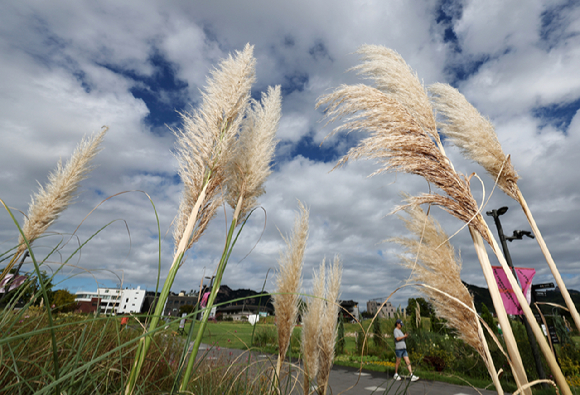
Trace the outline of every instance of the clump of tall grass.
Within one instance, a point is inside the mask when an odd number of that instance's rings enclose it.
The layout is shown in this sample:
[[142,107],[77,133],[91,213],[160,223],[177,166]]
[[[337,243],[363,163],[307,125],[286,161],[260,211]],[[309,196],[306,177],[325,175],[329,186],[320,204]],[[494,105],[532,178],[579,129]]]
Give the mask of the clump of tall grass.
[[571,298],[563,280],[528,206],[517,184],[519,178],[511,162],[511,157],[505,155],[497,138],[493,124],[476,110],[458,90],[446,84],[437,83],[430,86],[429,90],[432,94],[431,98],[434,108],[444,117],[439,123],[439,128],[444,135],[461,150],[465,156],[480,164],[493,178],[501,189],[520,204],[525,213],[547,262],[577,327],[580,331],[580,316]]
[[287,352],[298,315],[298,308],[299,296],[302,280],[302,272],[304,255],[308,234],[308,230],[309,210],[299,201],[299,213],[295,218],[293,231],[290,236],[284,238],[286,244],[286,248],[279,258],[279,268],[276,282],[277,286],[276,292],[273,296],[273,302],[276,318],[276,324],[278,335],[278,356],[274,379],[274,384],[276,387],[280,374],[281,368]]
[[[248,45],[243,50],[221,62],[208,79],[201,107],[189,114],[182,114],[183,127],[175,132],[177,139],[177,157],[180,165],[179,173],[184,184],[184,190],[174,231],[175,249],[173,261],[149,325],[149,331],[155,330],[164,305],[178,269],[183,263],[185,253],[199,238],[220,205],[226,201],[233,207],[234,213],[226,238],[225,248],[216,271],[215,280],[189,360],[180,383],[180,392],[185,390],[193,369],[202,336],[235,240],[233,238],[235,229],[251,212],[257,204],[257,198],[264,193],[263,184],[269,173],[276,142],[274,138],[279,122],[281,108],[280,87],[269,88],[267,94],[263,94],[261,103],[251,100],[250,89],[255,80],[255,60],[252,46]],[[151,336],[145,336],[141,343],[125,393],[129,395],[134,391],[139,373],[151,341]]]
[[321,262],[318,273],[314,272],[313,293],[303,315],[303,327],[301,337],[301,351],[303,356],[304,366],[303,390],[305,394],[309,394],[311,380],[316,377],[317,385],[317,392],[322,395],[327,393],[329,375],[333,364],[337,337],[338,316],[340,308],[338,299],[342,275],[342,263],[337,255],[327,274],[325,259]]
[[333,129],[332,134],[342,130],[362,130],[370,132],[370,136],[364,139],[338,162],[337,166],[343,165],[350,159],[367,158],[376,159],[382,166],[371,175],[389,171],[397,171],[420,175],[445,194],[429,193],[407,199],[411,205],[429,204],[438,206],[466,223],[473,239],[475,248],[502,327],[516,382],[527,394],[531,393],[521,358],[499,292],[483,242],[483,238],[490,244],[508,278],[517,298],[530,322],[535,335],[562,391],[569,394],[569,387],[557,364],[516,280],[483,217],[470,189],[470,178],[458,174],[447,157],[439,140],[433,111],[426,113],[417,111],[428,98],[425,88],[412,90],[417,86],[410,67],[392,67],[396,71],[391,75],[391,57],[399,59],[396,63],[401,64],[402,58],[389,49],[377,51],[375,47],[366,46],[359,50],[375,63],[384,63],[384,67],[369,66],[366,73],[383,89],[363,85],[341,86],[331,93],[320,98],[315,107],[326,106],[325,115],[329,123],[345,118],[345,123]]

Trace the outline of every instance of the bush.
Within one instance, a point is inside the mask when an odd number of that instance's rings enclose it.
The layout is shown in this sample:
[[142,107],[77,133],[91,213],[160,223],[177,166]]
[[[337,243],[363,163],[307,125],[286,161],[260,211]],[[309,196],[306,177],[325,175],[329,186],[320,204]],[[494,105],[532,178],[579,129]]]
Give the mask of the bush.
[[259,347],[272,346],[277,346],[277,332],[275,327],[267,326],[262,326],[257,329],[254,335],[253,340],[253,346]]

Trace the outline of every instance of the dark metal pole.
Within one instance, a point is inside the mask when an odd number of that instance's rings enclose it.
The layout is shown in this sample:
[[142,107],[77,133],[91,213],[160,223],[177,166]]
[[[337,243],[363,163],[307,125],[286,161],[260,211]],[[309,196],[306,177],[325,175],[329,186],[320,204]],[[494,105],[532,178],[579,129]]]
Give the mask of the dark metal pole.
[[[504,254],[507,262],[520,286],[519,279],[513,265],[501,223],[499,217],[507,212],[508,207],[503,207],[498,210],[487,211],[486,214],[493,217],[496,225]],[[524,315],[519,315],[520,319],[525,327],[533,356],[535,361],[536,369],[539,379],[546,379],[545,373],[541,358],[536,341],[535,337],[529,323]],[[547,388],[548,384],[542,383],[543,387]]]

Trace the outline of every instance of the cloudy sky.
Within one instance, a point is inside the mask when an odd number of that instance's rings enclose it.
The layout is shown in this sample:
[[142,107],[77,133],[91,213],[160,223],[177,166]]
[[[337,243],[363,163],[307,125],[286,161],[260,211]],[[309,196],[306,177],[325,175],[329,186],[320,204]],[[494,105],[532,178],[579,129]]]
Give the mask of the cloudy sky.
[[[49,260],[53,269],[68,258],[74,248],[110,222],[61,272],[59,288],[95,290],[98,284],[155,288],[159,250],[156,217],[146,191],[157,208],[161,231],[161,278],[163,282],[172,258],[171,223],[176,214],[182,189],[173,152],[175,139],[169,127],[180,127],[178,112],[197,107],[207,74],[224,57],[248,43],[254,45],[257,79],[252,92],[256,98],[271,85],[282,85],[282,114],[274,169],[260,202],[263,209],[255,212],[238,241],[222,282],[233,288],[261,289],[269,269],[275,269],[283,243],[280,233],[290,232],[300,199],[310,208],[310,232],[304,270],[304,292],[310,291],[312,271],[324,259],[339,253],[344,263],[342,298],[363,302],[386,296],[408,279],[409,271],[398,266],[397,247],[383,240],[405,233],[400,220],[387,214],[400,202],[400,191],[416,194],[427,191],[427,183],[416,175],[388,174],[367,178],[378,166],[370,161],[353,162],[330,173],[339,158],[362,137],[360,133],[337,135],[320,144],[331,129],[320,122],[323,113],[315,108],[316,99],[341,84],[361,83],[355,73],[346,71],[360,61],[354,53],[362,44],[382,45],[398,51],[426,84],[446,82],[459,89],[495,125],[500,142],[521,176],[519,184],[569,288],[580,289],[579,241],[580,197],[580,4],[573,1],[439,1],[278,1],[168,1],[100,2],[55,0],[48,3],[25,1],[4,3],[0,15],[0,196],[10,207],[26,212],[31,196],[60,159],[66,160],[84,135],[110,126],[91,177],[82,183],[80,196],[50,229],[51,236],[35,242],[36,254],[42,258],[61,240],[69,243]],[[225,209],[220,211],[179,272],[173,290],[197,288],[203,276],[213,275],[225,241]],[[508,244],[515,264],[537,269],[536,283],[554,281],[535,240],[527,239]],[[462,253],[464,282],[486,286],[468,232],[464,228],[451,241]],[[496,189],[484,211],[508,205],[510,209],[502,218],[505,233],[530,228],[519,206]],[[494,184],[480,167],[463,159],[456,149],[445,147],[458,172],[477,172],[485,182],[486,199]],[[3,252],[15,245],[18,233],[6,212],[0,213],[0,246]],[[433,212],[451,235],[463,224],[437,208]],[[418,293],[406,287],[391,299],[397,306]],[[481,201],[483,187],[473,182],[473,195]],[[273,291],[275,275],[270,270],[265,289]],[[125,191],[105,202],[83,221],[86,215],[105,198]]]

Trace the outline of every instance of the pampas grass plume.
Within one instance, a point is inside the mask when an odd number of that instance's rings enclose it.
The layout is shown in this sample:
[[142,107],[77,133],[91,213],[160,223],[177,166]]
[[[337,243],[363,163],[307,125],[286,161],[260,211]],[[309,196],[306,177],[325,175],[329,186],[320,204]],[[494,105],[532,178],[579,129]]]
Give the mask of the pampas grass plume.
[[[80,182],[85,179],[92,168],[89,163],[101,150],[100,146],[108,129],[106,126],[103,130],[88,137],[83,138],[66,164],[63,166],[61,160],[57,163],[57,168],[48,175],[48,184],[44,187],[40,184],[39,191],[32,198],[29,208],[27,217],[22,228],[24,234],[30,243],[40,236],[55,222],[58,217],[71,203],[76,196]],[[19,240],[19,246],[15,257],[19,256],[27,248],[21,234]]]
[[317,378],[317,382],[320,394],[327,394],[329,376],[333,364],[336,340],[337,336],[337,324],[340,307],[339,302],[340,288],[342,277],[342,264],[338,255],[335,256],[333,264],[327,276],[325,297],[326,305],[320,326],[320,335],[318,339],[319,345],[319,362]]
[[304,394],[308,394],[310,390],[310,381],[315,378],[318,372],[319,360],[319,349],[318,344],[320,333],[321,322],[325,308],[325,259],[320,265],[318,273],[314,271],[313,284],[313,296],[307,304],[306,309],[302,318],[303,324],[301,336],[301,349],[305,366],[304,373]]
[[438,124],[439,130],[455,145],[460,148],[465,156],[480,164],[493,178],[498,180],[498,186],[507,194],[517,200],[517,181],[519,177],[512,165],[509,157],[505,155],[497,138],[493,124],[486,118],[472,105],[467,100],[458,90],[447,84],[437,83],[429,87],[433,107],[444,117]]
[[275,87],[269,87],[267,93],[262,93],[261,103],[253,101],[243,124],[237,144],[229,164],[229,176],[227,184],[228,188],[226,199],[232,208],[236,209],[239,197],[243,195],[243,202],[239,210],[239,216],[243,218],[252,209],[257,205],[257,198],[265,192],[263,185],[266,179],[271,173],[270,165],[275,151],[276,142],[275,137],[281,114],[281,90],[279,85]]
[[222,186],[227,177],[227,167],[234,150],[234,144],[249,102],[251,87],[255,80],[255,59],[253,55],[253,46],[247,45],[242,52],[236,52],[235,56],[230,55],[212,72],[202,96],[203,101],[200,108],[190,113],[181,113],[183,127],[174,132],[177,139],[176,157],[179,163],[179,174],[184,184],[184,188],[173,234],[176,251],[185,232],[190,215],[205,186],[206,194],[193,234],[189,238],[186,249],[190,248],[199,238],[223,201]]
[[379,90],[396,100],[407,109],[418,123],[436,142],[440,144],[440,139],[437,131],[435,118],[425,89],[417,75],[399,54],[394,50],[378,45],[362,45],[356,53],[362,55],[362,63],[351,69],[373,80]]
[[278,335],[279,353],[278,364],[285,357],[293,330],[297,319],[299,294],[301,286],[302,278],[301,280],[304,253],[308,236],[308,229],[309,211],[299,200],[299,213],[295,219],[293,231],[289,238],[285,240],[287,247],[285,252],[281,256],[279,260],[279,270],[277,278],[277,291],[273,298],[273,303],[275,310]]
[[[410,281],[414,281],[425,284],[449,294],[475,310],[472,296],[461,280],[460,274],[462,265],[461,261],[457,258],[453,247],[450,243],[447,235],[438,222],[431,216],[426,214],[420,206],[408,205],[404,210],[408,217],[398,216],[415,238],[396,238],[389,240],[405,247],[405,255],[400,256],[403,265],[412,270]],[[486,361],[482,340],[478,334],[478,319],[475,313],[460,304],[429,288],[420,289],[433,305],[438,316],[447,320],[447,326],[456,329],[459,337],[476,350]]]

